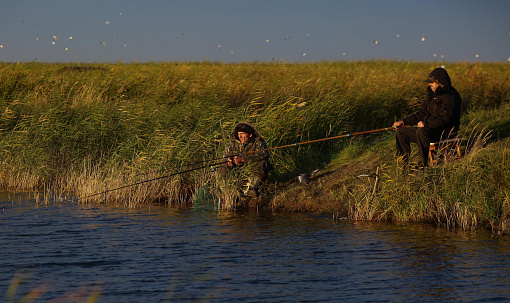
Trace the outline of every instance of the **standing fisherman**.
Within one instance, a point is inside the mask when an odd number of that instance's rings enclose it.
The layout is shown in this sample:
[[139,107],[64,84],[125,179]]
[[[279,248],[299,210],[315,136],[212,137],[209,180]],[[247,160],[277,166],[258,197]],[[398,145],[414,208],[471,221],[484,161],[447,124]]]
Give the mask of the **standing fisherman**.
[[[427,96],[419,111],[393,124],[393,128],[397,128],[396,135],[396,152],[397,156],[402,156],[406,166],[408,165],[410,150],[410,142],[418,144],[420,157],[417,169],[422,169],[428,165],[428,152],[430,143],[443,139],[455,137],[459,129],[461,112],[461,98],[456,89],[452,87],[450,78],[447,72],[444,68],[436,68],[430,73],[425,81],[428,85],[427,92]],[[404,125],[417,125],[417,127],[412,127],[398,128]]]
[[272,167],[269,161],[269,151],[265,151],[248,154],[247,153],[267,149],[267,145],[264,139],[254,127],[247,123],[243,122],[237,124],[234,128],[230,136],[230,140],[225,151],[224,157],[229,159],[220,168],[220,172],[224,177],[233,169],[245,165],[250,165],[252,174],[248,182],[244,194],[251,197],[258,197],[261,183],[266,181],[269,171]]

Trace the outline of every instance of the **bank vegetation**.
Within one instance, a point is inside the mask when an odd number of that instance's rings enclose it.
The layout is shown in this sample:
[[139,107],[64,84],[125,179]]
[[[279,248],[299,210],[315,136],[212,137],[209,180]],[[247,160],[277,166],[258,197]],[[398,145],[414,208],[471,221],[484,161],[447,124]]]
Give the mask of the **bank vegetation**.
[[[209,195],[218,210],[239,209],[233,178],[222,181],[210,166],[221,159],[229,134],[236,123],[246,121],[256,126],[269,145],[273,147],[360,131],[383,128],[417,109],[425,96],[424,77],[434,68],[444,64],[463,99],[461,133],[464,158],[447,162],[403,179],[394,156],[394,136],[391,131],[276,150],[270,155],[274,167],[267,185],[264,208],[274,211],[303,211],[333,214],[337,218],[363,220],[417,221],[467,229],[485,227],[504,233],[510,231],[510,142],[510,70],[506,63],[425,63],[375,60],[354,62],[326,62],[297,64],[267,63],[228,64],[209,62],[123,64],[100,64],[0,63],[0,186],[37,193],[42,201],[57,199],[82,203],[114,203],[134,207],[150,203],[165,203],[187,207]],[[318,170],[308,184],[295,182],[298,175]],[[195,169],[187,173],[175,173]]]

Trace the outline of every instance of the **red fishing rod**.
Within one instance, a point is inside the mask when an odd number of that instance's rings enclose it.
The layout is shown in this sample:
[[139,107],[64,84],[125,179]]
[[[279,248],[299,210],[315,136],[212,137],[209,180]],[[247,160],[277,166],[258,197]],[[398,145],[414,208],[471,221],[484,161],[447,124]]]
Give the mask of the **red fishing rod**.
[[[332,137],[329,137],[313,140],[301,142],[269,148],[261,150],[254,151],[243,153],[234,156],[239,156],[257,153],[261,152],[274,150],[284,148],[296,146],[308,144],[325,141],[342,138],[355,136],[379,132],[390,130],[394,130],[396,128],[391,127],[387,127],[385,128],[377,129],[373,130],[358,132],[340,135]],[[400,126],[403,127],[405,126]]]

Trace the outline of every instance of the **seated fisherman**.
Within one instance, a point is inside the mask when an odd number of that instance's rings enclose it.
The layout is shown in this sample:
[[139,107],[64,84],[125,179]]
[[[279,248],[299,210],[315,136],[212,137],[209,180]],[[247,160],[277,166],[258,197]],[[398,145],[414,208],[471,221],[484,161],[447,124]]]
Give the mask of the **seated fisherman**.
[[[407,167],[410,151],[410,143],[412,142],[417,144],[419,148],[420,160],[416,169],[422,169],[428,165],[428,157],[429,143],[456,136],[459,129],[461,114],[461,105],[462,101],[460,96],[456,89],[452,86],[450,77],[445,69],[441,68],[436,68],[430,73],[425,81],[428,85],[427,90],[427,96],[421,106],[421,109],[405,118],[394,123],[392,127],[397,128],[396,137],[396,152],[397,156],[402,156]],[[404,125],[415,125],[418,127],[408,127],[400,128]]]
[[269,171],[272,167],[269,161],[269,151],[250,153],[251,152],[267,149],[266,142],[254,127],[245,122],[236,124],[230,136],[230,140],[226,148],[224,156],[227,160],[220,168],[220,173],[225,176],[235,167],[237,167],[250,164],[253,175],[250,179],[244,192],[246,196],[257,197],[259,194],[259,189],[262,182],[266,181]]

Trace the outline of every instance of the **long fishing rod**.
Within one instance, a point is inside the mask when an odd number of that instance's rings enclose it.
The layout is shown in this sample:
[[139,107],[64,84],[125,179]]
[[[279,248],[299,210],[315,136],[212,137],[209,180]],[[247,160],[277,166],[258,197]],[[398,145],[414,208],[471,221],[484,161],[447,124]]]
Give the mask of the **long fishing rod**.
[[[395,130],[397,128],[389,127],[384,128],[372,130],[367,131],[357,132],[330,137],[307,141],[290,144],[259,150],[227,156],[220,158],[206,161],[202,161],[193,163],[185,164],[189,166],[194,165],[201,163],[215,161],[236,156],[241,156],[246,155],[279,149],[291,147],[325,141],[348,137],[385,131],[391,130]],[[142,181],[111,189],[84,197],[78,198],[78,200],[83,199],[87,199],[96,196],[106,194],[110,192],[134,186],[154,181],[197,170],[211,167],[220,165],[229,162],[227,161],[224,161],[182,171]]]
[[[301,142],[285,145],[254,151],[243,153],[238,154],[232,156],[241,156],[246,155],[268,151],[284,148],[297,146],[307,144],[319,142],[336,139],[355,136],[360,135],[373,133],[390,130],[395,130],[395,128],[391,127],[387,127],[385,128],[384,128],[373,130],[358,132],[340,135],[332,137],[328,137],[309,141]],[[403,127],[405,126],[400,126]]]
[[[207,160],[198,161],[196,162],[192,162],[180,165],[181,167],[186,166],[191,166],[203,163],[206,163],[214,161],[218,161],[224,159],[230,158],[234,156],[239,156],[246,155],[268,151],[284,148],[307,144],[336,139],[341,138],[354,136],[378,132],[390,130],[394,130],[394,127],[387,127],[387,128],[358,132],[347,134],[331,137],[323,138],[315,140],[308,141],[295,143],[281,146],[275,147],[254,151],[243,153],[225,156],[224,157]],[[406,127],[405,125],[400,127]]]
[[193,171],[206,168],[212,168],[212,167],[220,165],[224,163],[227,163],[227,161],[222,161],[224,162],[220,162],[212,164],[186,170],[154,178],[142,181],[111,189],[98,193],[83,197],[78,198],[78,200],[81,200],[90,198],[95,196],[102,195],[106,194],[110,192],[126,188],[142,184],[158,180],[171,177],[177,175],[190,172]]

